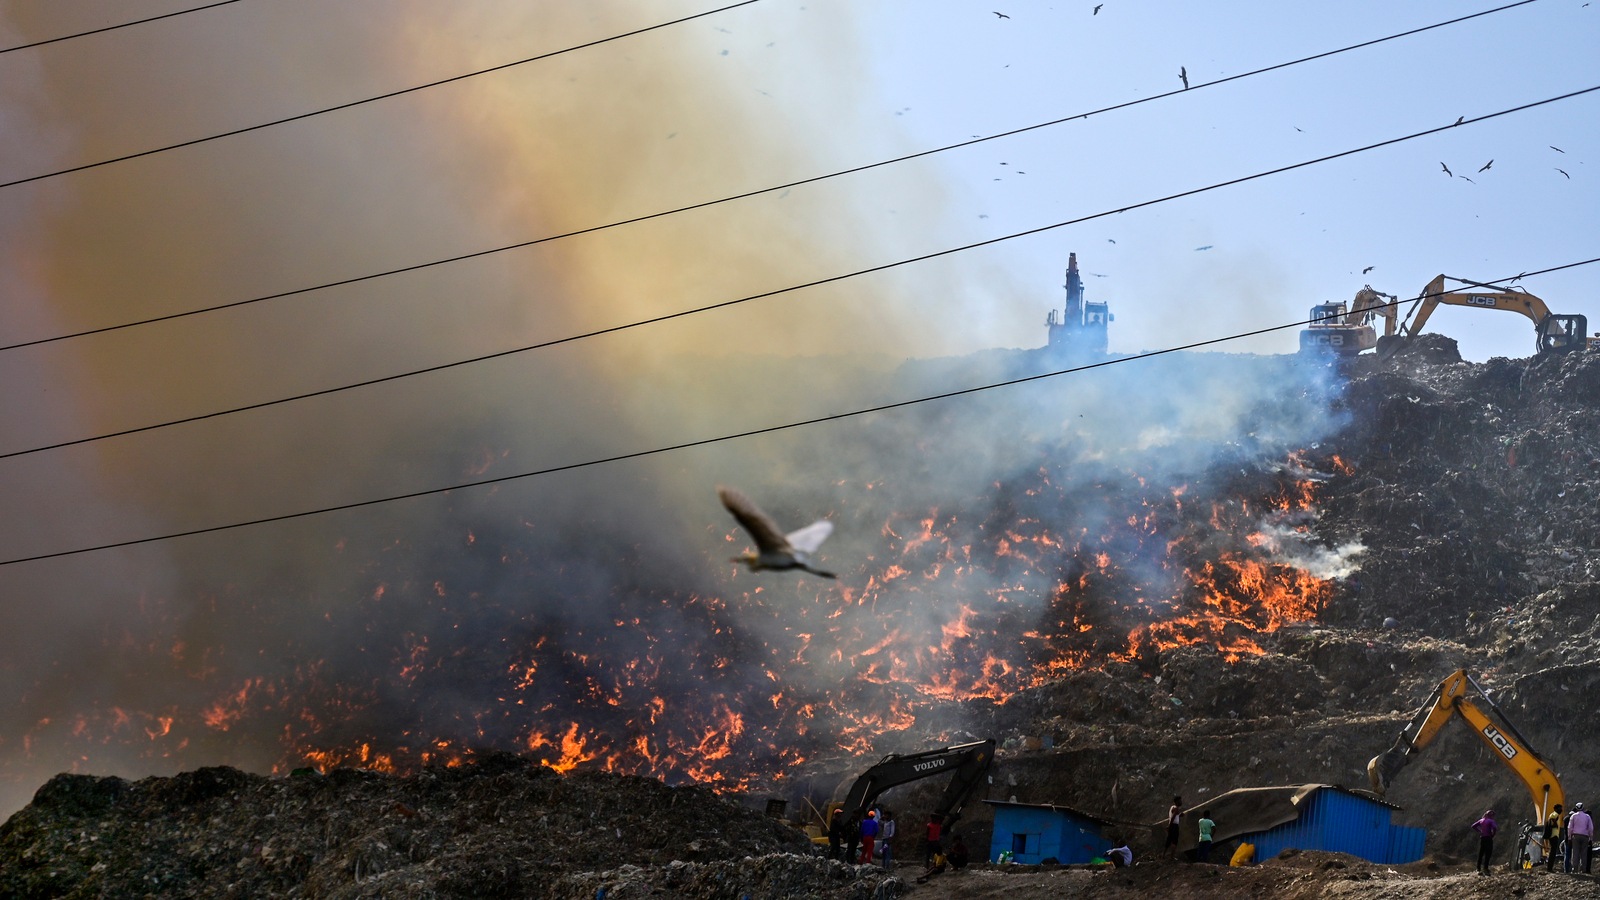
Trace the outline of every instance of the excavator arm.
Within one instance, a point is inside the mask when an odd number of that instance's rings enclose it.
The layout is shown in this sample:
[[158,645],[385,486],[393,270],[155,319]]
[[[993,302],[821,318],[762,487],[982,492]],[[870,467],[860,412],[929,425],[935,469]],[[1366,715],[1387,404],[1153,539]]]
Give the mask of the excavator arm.
[[852,785],[842,802],[829,803],[830,815],[860,819],[879,796],[890,788],[916,780],[947,775],[951,780],[933,812],[948,826],[960,816],[961,809],[973,793],[992,764],[996,743],[993,738],[924,752],[904,755],[891,754],[861,774]]
[[1536,821],[1543,822],[1553,806],[1564,803],[1564,794],[1557,775],[1506,718],[1504,714],[1465,670],[1458,670],[1443,680],[1428,702],[1407,726],[1390,749],[1368,762],[1368,773],[1372,791],[1382,797],[1397,774],[1412,758],[1431,744],[1449,721],[1458,715],[1494,753],[1496,757],[1520,779],[1529,792],[1536,812]]
[[[1582,315],[1553,314],[1542,299],[1516,288],[1501,290],[1441,274],[1432,280],[1413,302],[1404,322],[1398,327],[1401,337],[1412,337],[1421,332],[1427,321],[1440,304],[1504,310],[1521,314],[1534,322],[1536,333],[1536,349],[1540,352],[1560,352],[1583,349],[1587,346],[1587,318]],[[1448,291],[1445,287],[1446,279],[1470,286],[1484,287],[1482,291]]]

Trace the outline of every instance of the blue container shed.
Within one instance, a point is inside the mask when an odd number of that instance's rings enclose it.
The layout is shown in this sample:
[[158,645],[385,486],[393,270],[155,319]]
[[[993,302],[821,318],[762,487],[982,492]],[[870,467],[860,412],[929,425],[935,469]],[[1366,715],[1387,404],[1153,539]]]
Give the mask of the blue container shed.
[[1299,811],[1298,817],[1260,832],[1240,835],[1241,839],[1256,845],[1256,860],[1272,858],[1285,849],[1316,850],[1343,852],[1380,864],[1401,864],[1417,861],[1423,857],[1425,829],[1393,824],[1393,813],[1397,808],[1373,797],[1355,793],[1330,785],[1317,785],[1300,796],[1295,804]]
[[[1111,846],[1104,834],[1119,823],[1078,810],[1054,804],[1032,804],[991,800],[983,800],[994,808],[994,819],[989,856],[991,862],[997,861],[1003,852],[1010,851],[1014,862],[1035,865],[1049,859],[1065,864],[1089,863]],[[1135,830],[1143,826],[1121,825]]]

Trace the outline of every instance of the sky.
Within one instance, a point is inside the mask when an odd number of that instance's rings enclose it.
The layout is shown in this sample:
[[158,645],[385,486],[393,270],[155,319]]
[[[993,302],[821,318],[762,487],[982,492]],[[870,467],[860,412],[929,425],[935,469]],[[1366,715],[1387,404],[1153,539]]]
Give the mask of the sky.
[[[51,736],[75,718],[89,734],[144,701],[141,729],[161,729],[154,700],[121,695],[153,653],[172,659],[159,690],[182,694],[220,669],[247,683],[216,610],[269,606],[272,590],[338,605],[361,581],[343,550],[387,524],[437,514],[424,500],[29,562],[4,562],[273,517],[779,424],[964,384],[872,380],[906,361],[1043,345],[1069,253],[1077,253],[1091,299],[1111,304],[1110,350],[1130,354],[1279,328],[1211,350],[1287,355],[1312,304],[1351,299],[1364,284],[1409,300],[1439,273],[1484,282],[1594,258],[1600,204],[1600,91],[1260,178],[1255,176],[1600,85],[1600,10],[1580,2],[1549,0],[1225,83],[1212,83],[1492,8],[1451,3],[1183,3],[757,2],[630,35],[717,6],[680,0],[582,3],[245,0],[189,14],[0,54],[0,183],[0,243],[0,493],[0,597],[10,709],[0,711],[0,810],[17,807],[43,776],[72,767],[139,774],[163,763]],[[454,504],[521,502],[524,518],[575,516],[636,535],[642,495],[652,506],[648,534],[723,525],[707,485],[730,475],[774,482],[818,469],[769,438],[743,457],[715,451],[618,473],[591,470]],[[0,50],[182,9],[182,2],[32,3],[0,1]],[[1427,327],[1456,339],[1466,360],[1532,354],[1532,324],[1508,313],[1444,308]],[[1587,265],[1521,280],[1556,312],[1587,314],[1600,331],[1600,266]],[[725,308],[290,404],[274,401],[747,298]],[[257,404],[268,407],[108,440],[86,438]],[[358,101],[534,57],[546,58],[366,104]],[[601,226],[753,192],[754,196],[616,227]],[[34,177],[177,144],[186,146],[46,178]],[[50,338],[168,316],[182,317],[65,340]],[[216,756],[266,764],[217,740]],[[481,252],[580,231],[578,235],[481,256]]]

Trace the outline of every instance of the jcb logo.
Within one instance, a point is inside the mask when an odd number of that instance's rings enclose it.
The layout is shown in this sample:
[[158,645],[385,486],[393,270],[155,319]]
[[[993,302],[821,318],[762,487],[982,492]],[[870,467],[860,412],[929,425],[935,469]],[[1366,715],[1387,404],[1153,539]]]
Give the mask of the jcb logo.
[[917,764],[913,765],[913,771],[918,772],[926,771],[947,765],[947,760],[943,758]]
[[1483,728],[1482,732],[1507,760],[1513,760],[1519,751],[1501,732],[1491,725]]
[[1469,296],[1466,298],[1468,304],[1489,307],[1493,307],[1497,306],[1496,298],[1490,297]]

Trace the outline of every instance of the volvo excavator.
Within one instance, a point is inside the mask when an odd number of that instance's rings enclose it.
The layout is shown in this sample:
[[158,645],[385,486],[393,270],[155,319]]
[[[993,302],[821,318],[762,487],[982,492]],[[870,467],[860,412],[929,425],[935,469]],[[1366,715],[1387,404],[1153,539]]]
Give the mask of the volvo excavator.
[[909,754],[891,754],[863,772],[853,783],[842,799],[828,802],[821,825],[807,828],[814,845],[828,845],[828,829],[835,817],[842,817],[847,822],[861,820],[882,793],[893,787],[921,779],[944,776],[950,779],[945,791],[931,812],[930,818],[938,818],[947,832],[960,816],[963,807],[977,789],[993,762],[997,742],[993,739],[980,741]]
[[1521,780],[1531,796],[1535,815],[1533,823],[1543,823],[1553,808],[1565,805],[1563,790],[1558,776],[1508,720],[1503,712],[1465,669],[1452,673],[1443,680],[1430,699],[1406,727],[1391,748],[1368,763],[1367,770],[1372,791],[1381,797],[1385,795],[1394,778],[1415,756],[1430,745],[1449,721],[1458,717],[1487,745],[1495,756]]
[[[1432,280],[1413,301],[1395,336],[1378,341],[1380,354],[1392,353],[1398,343],[1421,332],[1429,318],[1440,304],[1509,311],[1522,314],[1532,320],[1535,326],[1536,348],[1538,353],[1551,353],[1600,348],[1600,335],[1588,337],[1586,315],[1552,313],[1543,300],[1517,287],[1498,288],[1441,274]],[[1469,288],[1475,287],[1483,290],[1446,290],[1447,280]]]

